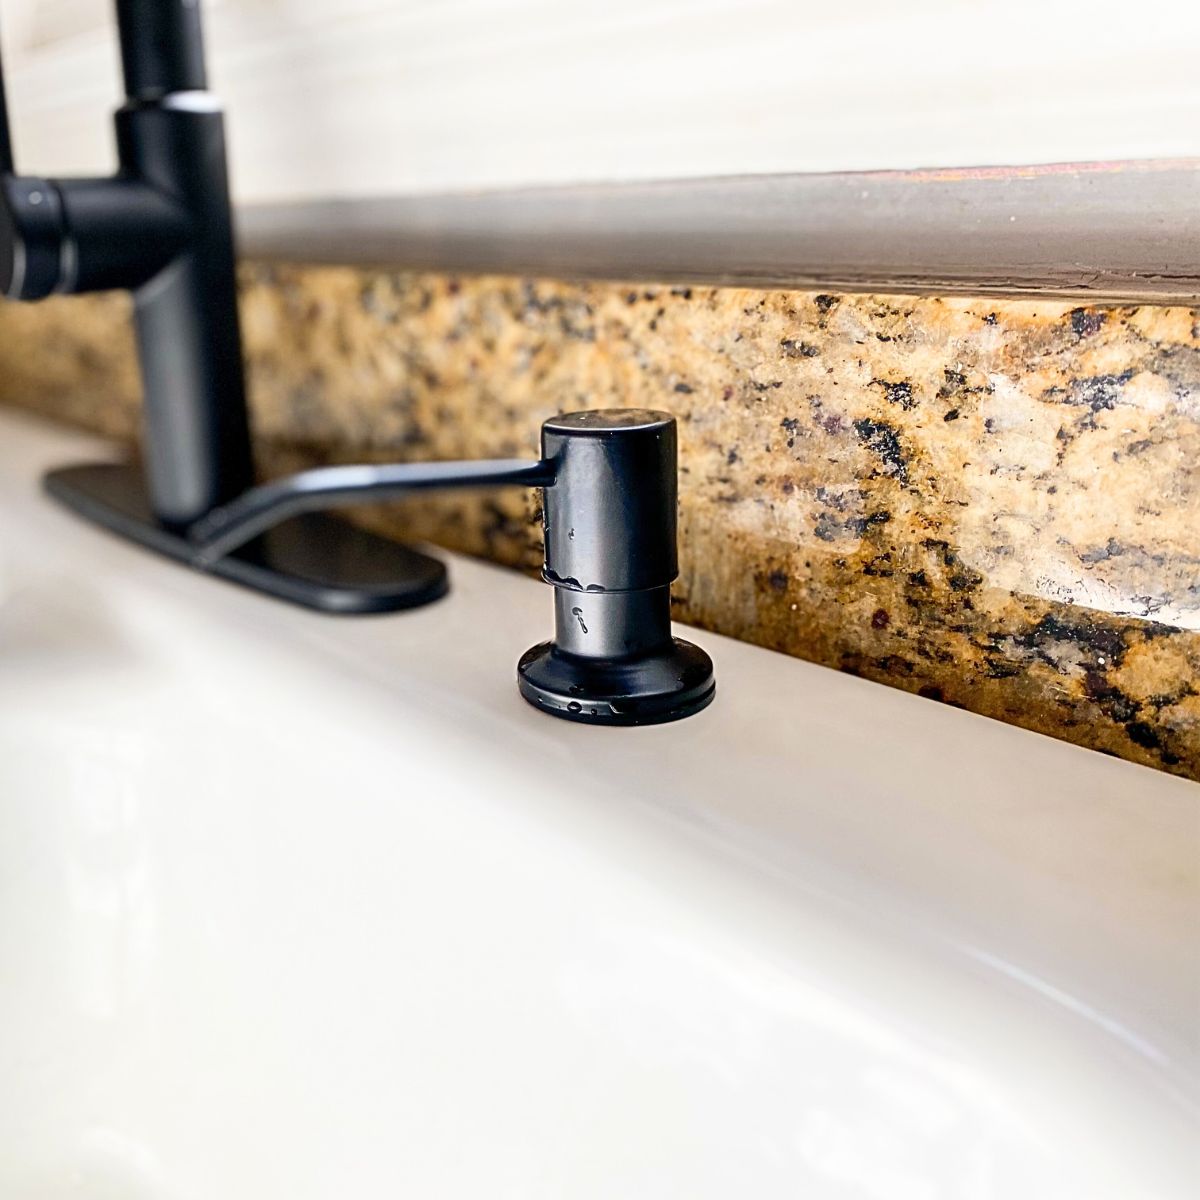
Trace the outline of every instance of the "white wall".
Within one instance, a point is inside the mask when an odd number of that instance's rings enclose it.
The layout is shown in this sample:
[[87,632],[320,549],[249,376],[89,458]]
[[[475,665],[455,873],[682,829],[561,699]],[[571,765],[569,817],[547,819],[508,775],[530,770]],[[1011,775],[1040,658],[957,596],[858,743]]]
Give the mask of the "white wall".
[[[211,74],[230,116],[235,194],[242,201],[418,192],[543,183],[781,172],[988,165],[1200,155],[1200,5],[1191,0],[1136,4],[1106,0],[863,0],[843,5],[821,0],[212,0],[206,5]],[[48,174],[98,171],[112,165],[108,112],[117,97],[116,53],[108,0],[0,0],[19,167]]]

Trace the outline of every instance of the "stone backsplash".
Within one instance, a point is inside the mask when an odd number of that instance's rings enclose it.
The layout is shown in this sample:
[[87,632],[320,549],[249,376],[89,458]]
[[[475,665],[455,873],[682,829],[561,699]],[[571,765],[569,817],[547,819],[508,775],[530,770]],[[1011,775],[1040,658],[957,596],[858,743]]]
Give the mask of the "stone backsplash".
[[[681,420],[681,573],[674,596],[677,618],[1112,754],[1200,780],[1200,310],[1160,307],[1080,308],[1058,301],[1003,301],[454,278],[355,269],[248,266],[243,269],[243,311],[255,432],[264,474],[359,457],[418,459],[534,454],[540,420],[560,410],[625,405],[666,408]],[[0,399],[126,439],[135,438],[139,413],[127,298],[102,296],[0,308]],[[373,526],[531,570],[539,563],[540,533],[531,497],[500,493],[423,499],[361,514]]]

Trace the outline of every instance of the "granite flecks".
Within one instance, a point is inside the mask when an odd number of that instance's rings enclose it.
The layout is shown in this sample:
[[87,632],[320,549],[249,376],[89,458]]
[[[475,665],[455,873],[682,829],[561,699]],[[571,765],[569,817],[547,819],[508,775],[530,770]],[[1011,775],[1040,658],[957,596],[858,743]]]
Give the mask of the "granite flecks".
[[[674,600],[678,618],[1194,779],[1200,770],[1200,311],[1162,307],[1082,308],[1054,301],[1009,302],[469,279],[339,269],[247,267],[243,308],[256,434],[267,473],[355,457],[421,459],[534,454],[540,420],[560,410],[619,405],[669,408],[681,423],[681,574]],[[137,427],[136,381],[124,299],[101,297],[0,310],[0,397],[128,438]],[[535,498],[519,492],[424,499],[362,516],[373,525],[529,569],[540,560]]]

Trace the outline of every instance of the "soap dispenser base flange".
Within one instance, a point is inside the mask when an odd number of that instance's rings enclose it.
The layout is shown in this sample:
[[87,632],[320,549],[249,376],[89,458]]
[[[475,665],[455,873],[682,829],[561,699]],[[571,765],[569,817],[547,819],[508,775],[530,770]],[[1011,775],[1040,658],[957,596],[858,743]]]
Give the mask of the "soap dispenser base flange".
[[653,653],[626,659],[595,659],[562,651],[554,642],[545,642],[528,649],[518,662],[518,684],[521,695],[542,712],[568,720],[595,725],[628,726],[659,724],[691,716],[709,705],[716,694],[713,666],[710,656],[694,644],[673,638],[669,645]]
[[[204,572],[310,609],[345,615],[389,612],[421,606],[443,597],[449,588],[446,567],[439,560],[323,513],[298,516],[278,525],[234,553],[205,568]],[[59,468],[45,475],[44,485],[48,493],[74,512],[120,536],[194,568],[194,548],[187,538],[158,524],[147,501],[141,468],[130,464],[98,463]]]

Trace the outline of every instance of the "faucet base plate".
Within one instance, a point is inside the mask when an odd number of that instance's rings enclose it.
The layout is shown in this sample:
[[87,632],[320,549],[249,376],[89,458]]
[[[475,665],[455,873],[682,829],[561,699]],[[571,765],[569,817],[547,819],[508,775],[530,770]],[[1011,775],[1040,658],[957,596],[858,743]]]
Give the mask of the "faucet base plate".
[[[325,514],[306,514],[284,522],[208,568],[204,572],[298,605],[328,613],[348,615],[389,612],[420,606],[441,598],[449,590],[446,568],[439,560]],[[99,463],[62,468],[48,473],[43,481],[47,492],[74,512],[116,534],[191,567],[194,548],[185,536],[159,524],[150,511],[141,469],[131,464]]]
[[523,697],[544,713],[581,723],[623,726],[658,724],[688,717],[708,706],[716,695],[712,660],[699,646],[674,638],[669,645],[656,652],[628,659],[589,658],[565,652],[549,641],[528,649],[518,662],[518,686]]

